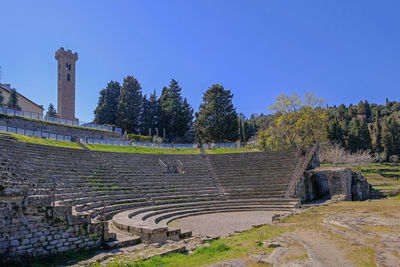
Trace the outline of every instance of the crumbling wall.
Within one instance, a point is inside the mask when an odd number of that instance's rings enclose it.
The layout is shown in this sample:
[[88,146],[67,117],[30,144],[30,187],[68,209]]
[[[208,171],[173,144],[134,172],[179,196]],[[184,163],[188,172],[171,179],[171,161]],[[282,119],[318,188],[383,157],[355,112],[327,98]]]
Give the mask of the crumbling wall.
[[[301,198],[302,202],[311,201],[320,198],[319,192],[316,191],[315,183],[327,183],[330,197],[337,195],[343,195],[344,199],[349,201],[354,200],[364,200],[369,198],[370,186],[364,177],[358,172],[352,171],[351,169],[342,167],[329,167],[327,168],[316,168],[311,170],[305,171],[297,186],[295,195],[292,197]],[[319,186],[324,188],[324,184]]]
[[47,196],[6,196],[0,194],[0,265],[9,262],[21,261],[25,259],[41,256],[45,256],[71,250],[87,249],[99,246],[101,243],[103,228],[102,223],[90,223],[90,216],[78,216],[72,214],[72,207],[64,206],[55,206],[54,211],[51,205],[51,198]]

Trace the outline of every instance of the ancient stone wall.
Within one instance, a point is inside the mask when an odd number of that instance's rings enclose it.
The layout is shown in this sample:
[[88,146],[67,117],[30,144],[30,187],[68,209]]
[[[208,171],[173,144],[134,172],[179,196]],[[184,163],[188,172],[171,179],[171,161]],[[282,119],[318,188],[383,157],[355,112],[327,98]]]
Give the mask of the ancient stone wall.
[[0,125],[16,128],[18,128],[35,131],[38,130],[44,130],[54,134],[64,135],[71,136],[77,138],[109,139],[116,140],[122,139],[121,138],[120,134],[116,132],[105,131],[80,127],[72,126],[65,125],[36,120],[27,119],[20,117],[16,117],[4,115],[0,114]]
[[302,202],[306,202],[321,198],[324,195],[332,197],[339,195],[343,196],[343,199],[348,201],[357,200],[364,200],[369,198],[370,186],[364,177],[359,173],[347,168],[342,168],[330,167],[328,168],[318,168],[306,171],[298,183],[294,197],[302,199]]
[[0,265],[9,262],[20,261],[29,258],[54,254],[71,250],[87,249],[99,246],[101,244],[102,230],[102,223],[92,224],[89,217],[72,215],[72,211],[71,207],[61,206],[55,207],[53,216],[53,210],[50,204],[49,197],[25,197],[21,196],[15,197],[7,197],[3,195],[0,198]]

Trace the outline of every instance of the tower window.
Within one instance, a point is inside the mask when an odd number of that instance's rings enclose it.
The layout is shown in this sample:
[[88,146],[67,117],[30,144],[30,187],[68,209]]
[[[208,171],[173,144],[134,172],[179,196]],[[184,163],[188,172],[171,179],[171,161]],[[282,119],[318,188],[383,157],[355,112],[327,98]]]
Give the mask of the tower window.
[[71,70],[71,64],[66,63],[66,70],[72,71]]
[[70,81],[70,74],[67,74],[67,81]]

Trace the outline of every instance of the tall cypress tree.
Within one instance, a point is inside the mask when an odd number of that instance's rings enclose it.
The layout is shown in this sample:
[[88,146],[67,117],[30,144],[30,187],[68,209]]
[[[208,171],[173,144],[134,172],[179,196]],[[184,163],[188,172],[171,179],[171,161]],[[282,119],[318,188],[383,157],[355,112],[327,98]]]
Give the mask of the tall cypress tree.
[[143,135],[147,135],[149,132],[151,116],[150,111],[150,102],[147,98],[147,97],[146,93],[143,97],[142,102],[142,108],[140,122],[141,129],[140,133]]
[[182,112],[180,122],[180,131],[178,132],[178,136],[183,137],[185,137],[183,141],[192,141],[193,138],[192,133],[190,133],[191,128],[192,130],[194,117],[193,114],[194,112],[192,107],[191,106],[188,102],[186,98],[184,98],[182,105]]
[[368,123],[369,120],[370,122],[371,116],[371,109],[369,104],[367,100],[365,100],[364,105],[365,115]]
[[96,109],[94,111],[95,116],[94,121],[95,123],[104,124],[112,124],[117,125],[118,109],[118,102],[121,88],[119,82],[115,81],[110,81],[104,89],[100,91],[100,95]]
[[359,137],[360,141],[359,149],[363,150],[367,150],[371,149],[371,136],[368,127],[367,121],[366,119],[362,119],[360,123]]
[[150,119],[149,128],[153,129],[152,130],[154,134],[155,132],[154,128],[158,128],[158,122],[160,114],[159,105],[155,89],[153,93],[153,94],[150,95],[148,104],[149,112],[149,117]]
[[121,88],[120,89],[120,93],[118,101],[118,115],[119,113],[118,122],[118,126],[119,126],[131,133],[136,133],[140,132],[140,122],[142,107],[142,89],[138,81],[132,76],[127,76],[124,80]]
[[176,80],[172,79],[168,87],[164,87],[161,95],[159,101],[160,115],[159,124],[161,129],[166,129],[167,139],[171,141],[177,140],[181,140],[185,135],[190,128],[193,118],[193,110],[186,100],[187,99],[183,100],[181,94],[181,88]]
[[194,126],[196,134],[199,140],[204,143],[209,142],[215,142],[236,141],[238,137],[238,131],[237,114],[234,106],[232,102],[233,96],[230,90],[225,90],[223,86],[218,84],[214,84],[203,94],[203,103],[199,106],[199,111],[196,115],[196,120]]
[[379,110],[377,108],[376,112],[374,128],[374,136],[372,144],[373,144],[373,148],[375,152],[381,152],[383,151],[382,144],[382,128],[380,122]]

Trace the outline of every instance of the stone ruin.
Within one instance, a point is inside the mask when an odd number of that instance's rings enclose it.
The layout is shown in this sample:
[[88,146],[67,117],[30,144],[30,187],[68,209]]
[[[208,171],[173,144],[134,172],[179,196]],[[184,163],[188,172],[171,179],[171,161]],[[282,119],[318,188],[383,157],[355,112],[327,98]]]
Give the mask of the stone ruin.
[[184,217],[203,214],[232,211],[278,210],[287,211],[299,208],[302,202],[311,201],[325,196],[343,195],[345,200],[363,200],[368,198],[369,186],[361,175],[345,168],[319,168],[317,148],[303,149],[290,149],[282,151],[223,154],[158,155],[103,152],[47,146],[20,142],[9,135],[0,133],[0,257],[2,262],[55,254],[66,251],[91,248],[100,246],[119,247],[135,244],[139,242],[158,243],[170,242],[190,237],[192,233],[168,226],[169,221]]

